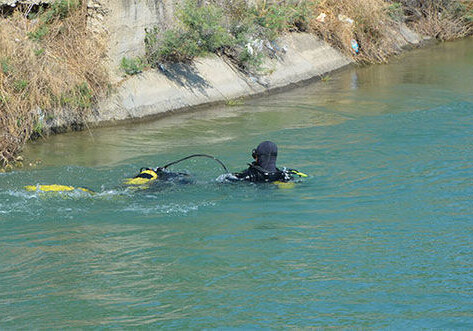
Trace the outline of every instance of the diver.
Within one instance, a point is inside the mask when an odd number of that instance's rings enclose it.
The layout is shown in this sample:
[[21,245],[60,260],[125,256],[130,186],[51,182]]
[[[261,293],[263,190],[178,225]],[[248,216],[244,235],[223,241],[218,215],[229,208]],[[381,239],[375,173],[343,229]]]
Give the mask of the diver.
[[[154,189],[164,189],[173,184],[190,184],[195,182],[190,174],[179,172],[173,172],[167,169],[171,166],[192,158],[208,158],[217,162],[225,172],[216,180],[220,182],[225,181],[231,181],[268,182],[276,184],[281,188],[290,188],[286,185],[295,183],[287,183],[294,179],[294,175],[301,177],[307,177],[309,176],[296,170],[284,168],[281,170],[276,167],[277,152],[277,148],[276,144],[270,141],[264,141],[258,145],[258,147],[252,151],[252,155],[255,161],[249,164],[249,168],[244,171],[237,173],[230,173],[225,165],[222,161],[211,155],[203,154],[193,154],[159,167],[155,169],[151,168],[141,168],[138,174],[132,178],[125,179],[123,183],[128,188],[141,190]],[[87,188],[62,185],[38,185],[25,186],[25,190],[33,192],[57,192],[82,191],[93,195],[95,192]]]
[[180,172],[172,172],[162,167],[157,167],[156,169],[148,168],[141,168],[139,174],[134,177],[125,180],[125,185],[140,188],[149,188],[149,185],[153,183],[159,183],[170,182],[182,184],[188,184],[193,182],[189,174]]
[[191,175],[187,173],[177,172],[173,172],[167,169],[171,166],[182,162],[192,158],[208,158],[213,160],[220,164],[226,173],[229,172],[223,162],[213,156],[205,154],[193,154],[162,166],[157,167],[156,169],[148,168],[141,168],[139,172],[135,177],[127,179],[123,182],[126,186],[141,189],[146,189],[153,185],[156,189],[156,184],[170,183],[179,184],[189,184],[194,182]]
[[241,180],[239,181],[260,182],[288,182],[294,179],[294,175],[298,175],[300,177],[308,177],[306,175],[297,171],[297,170],[284,168],[281,170],[276,167],[276,163],[278,150],[277,146],[274,142],[268,141],[264,141],[259,144],[256,149],[252,149],[252,156],[255,161],[247,165],[249,165],[248,169],[238,173],[234,173],[225,177],[225,179],[232,181]]

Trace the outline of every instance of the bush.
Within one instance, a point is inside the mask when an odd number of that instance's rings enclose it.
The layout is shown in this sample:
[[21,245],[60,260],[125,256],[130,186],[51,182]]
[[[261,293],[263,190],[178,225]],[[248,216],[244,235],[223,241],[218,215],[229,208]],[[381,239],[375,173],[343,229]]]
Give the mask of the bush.
[[257,71],[262,63],[263,52],[262,47],[252,48],[252,44],[256,42],[261,45],[267,40],[271,41],[277,38],[283,31],[292,30],[305,30],[308,25],[311,7],[305,0],[298,4],[275,4],[258,7],[250,7],[243,1],[226,1],[221,4],[212,3],[204,6],[199,6],[195,0],[186,0],[177,13],[178,23],[176,27],[162,31],[156,27],[147,30],[145,40],[147,61],[154,67],[158,66],[160,62],[187,62],[196,57],[211,53],[224,54],[233,59],[240,68],[247,71]]
[[234,38],[229,32],[223,10],[215,5],[198,6],[196,1],[188,0],[178,12],[177,18],[182,23],[186,30],[194,32],[191,36],[195,38],[199,47],[205,52],[215,52],[226,47],[232,46],[234,42]]
[[145,66],[145,61],[144,61],[140,58],[131,58],[123,57],[121,63],[121,69],[128,75],[134,75],[138,74],[142,72]]
[[[326,14],[325,21],[321,22],[316,19],[312,19],[310,24],[311,30],[333,46],[339,49],[348,55],[352,56],[355,61],[362,63],[383,63],[387,62],[389,57],[396,54],[400,51],[396,41],[397,36],[396,31],[398,24],[389,14],[393,9],[395,13],[396,6],[392,7],[384,0],[326,0],[320,3],[316,0],[312,0],[316,8],[316,12]],[[359,44],[359,52],[355,52],[351,45],[354,40]]]
[[37,15],[39,18],[40,23],[36,30],[32,32],[28,33],[28,37],[33,40],[38,42],[44,39],[44,38],[50,31],[48,26],[56,20],[62,20],[66,18],[70,15],[75,11],[80,8],[81,4],[80,0],[58,0],[54,2],[46,9],[41,8]]
[[303,31],[307,30],[313,7],[310,3],[306,1],[296,3],[278,4],[266,5],[265,1],[261,7],[252,7],[251,14],[254,18],[254,22],[258,25],[264,28],[266,39],[275,40],[282,32],[290,30]]
[[393,3],[387,7],[387,12],[389,17],[395,21],[402,22],[404,21],[404,12],[402,4],[398,2],[395,2]]
[[260,70],[263,63],[263,56],[264,56],[262,52],[253,52],[253,53],[248,50],[248,48],[244,48],[242,52],[239,55],[237,63],[244,71],[249,72],[261,71]]
[[147,30],[145,39],[146,51],[146,58],[153,68],[160,62],[186,62],[190,61],[195,57],[203,54],[203,50],[199,46],[195,34],[190,31],[187,31],[175,29],[168,30],[161,34],[159,28],[155,27],[151,30]]
[[79,8],[81,4],[80,0],[58,0],[53,2],[49,8],[45,11],[43,15],[41,15],[41,21],[46,24],[50,23],[56,19],[64,19],[70,15],[74,11]]
[[156,27],[147,30],[145,40],[147,60],[154,66],[160,62],[186,62],[191,60],[197,56],[220,51],[234,44],[234,37],[229,33],[225,23],[223,10],[214,5],[202,6],[198,6],[195,1],[187,0],[184,4],[178,11],[177,17],[181,26],[163,31]]

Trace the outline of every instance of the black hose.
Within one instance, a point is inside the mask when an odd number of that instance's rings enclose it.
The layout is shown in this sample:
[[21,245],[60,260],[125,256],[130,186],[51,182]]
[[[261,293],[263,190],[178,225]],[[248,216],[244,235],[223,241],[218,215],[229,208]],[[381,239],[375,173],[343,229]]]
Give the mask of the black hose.
[[223,162],[213,156],[205,154],[194,154],[183,158],[176,161],[174,161],[162,167],[161,168],[165,169],[172,165],[174,165],[181,162],[192,158],[199,157],[204,157],[212,159],[219,163],[222,166],[226,173],[229,173],[228,169],[226,167]]

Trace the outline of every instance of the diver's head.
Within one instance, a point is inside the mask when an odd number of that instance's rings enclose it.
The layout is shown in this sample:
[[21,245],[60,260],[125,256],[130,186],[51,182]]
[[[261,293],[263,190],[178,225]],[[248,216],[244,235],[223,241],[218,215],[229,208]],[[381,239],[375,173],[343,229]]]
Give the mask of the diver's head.
[[277,148],[276,144],[270,141],[265,141],[260,143],[257,148],[252,151],[252,157],[256,160],[256,164],[260,166],[266,170],[272,172],[276,171]]

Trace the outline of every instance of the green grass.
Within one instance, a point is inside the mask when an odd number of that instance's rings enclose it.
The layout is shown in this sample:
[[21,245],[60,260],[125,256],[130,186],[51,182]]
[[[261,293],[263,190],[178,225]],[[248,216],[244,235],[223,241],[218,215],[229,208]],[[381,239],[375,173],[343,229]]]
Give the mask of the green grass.
[[394,2],[388,6],[387,9],[388,16],[395,21],[400,22],[404,21],[404,10],[402,4],[399,2]]
[[86,109],[91,107],[93,103],[93,96],[92,92],[90,88],[86,82],[80,84],[75,86],[74,88],[67,92],[62,94],[59,100],[60,105],[67,107],[70,107],[82,109]]
[[27,89],[29,82],[27,80],[21,79],[22,80],[18,80],[13,83],[14,90],[19,93],[25,91]]
[[46,25],[40,25],[35,31],[28,33],[28,36],[30,39],[38,42],[44,39],[44,38],[49,32],[49,27]]
[[9,74],[11,72],[11,68],[10,59],[8,57],[4,57],[0,59],[0,67],[2,71],[5,75]]
[[49,25],[56,20],[61,20],[67,18],[71,13],[79,8],[81,4],[80,0],[57,0],[50,5],[46,10],[41,7],[40,11],[36,15],[39,19],[39,26],[32,32],[28,33],[28,37],[32,40],[39,42],[49,33]]
[[230,107],[240,106],[244,105],[244,100],[242,99],[230,99],[226,101],[226,105]]
[[43,48],[38,49],[34,50],[34,54],[39,57],[40,56],[44,54],[45,53],[45,49]]
[[138,74],[142,72],[145,66],[145,62],[143,59],[139,58],[131,58],[123,57],[121,61],[120,68],[124,71],[126,75],[134,75]]
[[57,0],[52,3],[50,7],[46,10],[44,12],[41,16],[41,21],[46,24],[50,23],[56,19],[63,19],[69,16],[71,12],[79,8],[81,4],[80,0]]
[[164,62],[188,62],[198,56],[202,56],[209,53],[224,54],[235,60],[239,67],[247,71],[259,71],[264,53],[261,49],[248,49],[247,45],[258,41],[271,41],[277,38],[283,31],[294,30],[303,30],[307,28],[311,9],[307,1],[284,4],[274,4],[261,7],[250,7],[243,1],[236,7],[226,11],[221,7],[211,4],[199,6],[195,0],[187,0],[177,11],[177,22],[174,27],[163,31],[157,27],[146,30],[145,44],[146,48],[146,58],[153,68]]

